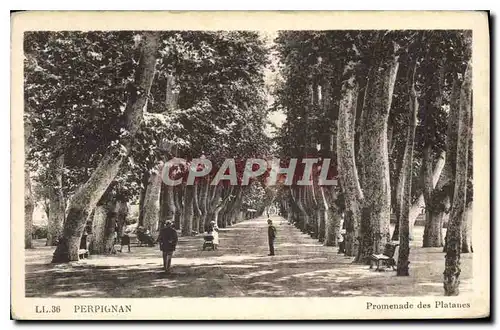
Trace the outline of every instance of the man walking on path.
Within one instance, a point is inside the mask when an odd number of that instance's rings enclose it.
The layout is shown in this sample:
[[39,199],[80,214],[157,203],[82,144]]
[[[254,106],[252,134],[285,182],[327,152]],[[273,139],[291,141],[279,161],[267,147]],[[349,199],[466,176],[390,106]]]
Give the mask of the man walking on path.
[[172,221],[167,221],[164,228],[161,229],[158,239],[163,256],[163,265],[166,272],[169,272],[170,267],[173,253],[175,250],[178,240],[178,236],[176,230],[172,226]]
[[274,241],[276,237],[276,229],[272,224],[272,220],[268,218],[267,223],[268,221],[268,231],[269,249],[270,251],[269,256],[273,256],[275,255],[274,248]]

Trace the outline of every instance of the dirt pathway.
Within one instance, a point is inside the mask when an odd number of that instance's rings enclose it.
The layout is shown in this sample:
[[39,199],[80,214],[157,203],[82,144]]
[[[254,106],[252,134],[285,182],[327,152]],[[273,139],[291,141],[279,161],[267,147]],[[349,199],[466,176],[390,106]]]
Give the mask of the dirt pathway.
[[[442,295],[442,269],[444,265],[443,253],[438,249],[421,249],[416,241],[412,250],[410,277],[396,277],[394,271],[376,272],[363,265],[351,265],[352,258],[337,254],[337,248],[323,246],[279,217],[272,217],[278,232],[275,257],[268,256],[267,229],[266,218],[262,217],[242,222],[220,231],[220,247],[218,251],[202,251],[203,237],[181,237],[174,257],[172,274],[166,275],[161,268],[162,262],[158,247],[132,247],[132,253],[121,253],[111,256],[93,256],[89,259],[76,263],[63,265],[50,265],[50,259],[53,248],[40,246],[26,253],[26,296],[45,297],[220,297],[255,296],[365,296],[369,295],[390,296]],[[471,255],[463,255],[462,260],[462,292],[466,292],[470,285],[469,280],[471,273]]]

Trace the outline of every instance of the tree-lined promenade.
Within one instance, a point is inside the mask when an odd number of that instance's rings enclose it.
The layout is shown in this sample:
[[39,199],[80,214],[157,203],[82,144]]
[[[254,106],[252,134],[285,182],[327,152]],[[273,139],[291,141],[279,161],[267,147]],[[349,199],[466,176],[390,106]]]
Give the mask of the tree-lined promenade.
[[[261,224],[246,220],[267,214],[270,207],[276,207],[289,225],[281,238],[286,243],[301,232],[323,245],[322,251],[335,254],[340,247],[345,266],[353,270],[366,269],[373,255],[383,254],[391,242],[398,246],[396,282],[409,284],[419,273],[418,261],[435,263],[430,251],[439,251],[445,295],[457,295],[464,270],[460,256],[472,252],[469,214],[472,203],[472,99],[471,34],[466,31],[407,31],[281,31],[271,44],[258,33],[249,31],[77,32],[30,32],[25,34],[25,133],[27,162],[25,168],[25,248],[31,249],[34,204],[43,204],[48,220],[46,245],[51,247],[50,270],[74,268],[63,265],[79,261],[83,238],[88,237],[90,257],[85,263],[109,260],[115,244],[133,221],[156,240],[160,229],[170,220],[185,240],[199,240],[213,222],[223,230]],[[272,111],[280,111],[287,118],[279,128],[267,119]],[[279,159],[274,169],[267,162],[232,162],[227,159]],[[423,234],[416,229],[415,220],[422,207],[426,214]],[[271,56],[280,60],[271,79],[265,77],[265,69],[271,67]],[[178,167],[168,166],[172,159],[197,160]],[[245,254],[247,236],[239,233],[240,251]],[[138,205],[138,214],[130,214],[130,205]],[[308,254],[298,249],[297,258]],[[289,162],[294,159],[302,159],[297,165]],[[389,225],[393,213],[395,228]],[[229,259],[234,250],[225,250]],[[267,104],[271,94],[275,102]]]
[[[27,281],[26,292],[29,297],[241,297],[302,297],[397,296],[442,296],[442,283],[443,258],[439,248],[421,249],[422,240],[412,241],[412,274],[408,277],[395,277],[393,271],[377,272],[364,265],[352,265],[353,258],[337,253],[337,249],[325,246],[278,217],[271,217],[278,230],[275,257],[267,256],[266,216],[241,222],[229,228],[220,230],[221,247],[216,251],[201,251],[203,238],[199,237],[181,237],[173,261],[171,274],[166,275],[161,267],[162,261],[158,248],[132,246],[132,252],[106,256],[94,256],[76,263],[54,265],[50,264],[52,248],[41,246],[27,251],[26,260]],[[471,292],[472,259],[469,255],[464,258],[461,287],[465,295]],[[419,234],[423,234],[423,226],[416,228]]]

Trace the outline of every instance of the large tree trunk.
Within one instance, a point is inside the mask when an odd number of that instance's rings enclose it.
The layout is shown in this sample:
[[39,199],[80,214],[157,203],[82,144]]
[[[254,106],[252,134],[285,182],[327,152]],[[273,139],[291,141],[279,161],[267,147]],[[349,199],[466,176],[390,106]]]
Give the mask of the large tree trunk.
[[290,187],[288,189],[288,206],[289,204],[288,211],[288,219],[289,223],[294,225],[297,229],[298,228],[298,224],[299,218],[298,214],[299,212],[297,205],[295,201],[294,193],[294,189]]
[[163,225],[166,221],[171,221],[173,222],[175,217],[175,213],[178,212],[175,207],[173,186],[163,184],[162,187],[163,191],[162,198],[163,198],[162,203],[163,216],[162,221]]
[[319,219],[320,221],[318,210],[318,205],[315,194],[315,189],[313,185],[305,186],[305,188],[308,192],[308,197],[306,200],[306,207],[307,213],[311,215],[310,218],[311,222],[309,227],[309,231],[312,238],[317,239],[319,238]]
[[219,186],[213,186],[208,184],[206,190],[207,188],[206,195],[206,213],[204,227],[204,231],[208,230],[210,222],[211,221],[213,221],[214,215],[214,211],[219,200],[221,192],[221,187]]
[[410,237],[409,214],[411,203],[411,194],[413,163],[413,156],[415,133],[417,122],[418,100],[415,88],[415,81],[416,61],[413,65],[413,69],[410,74],[408,90],[409,94],[409,103],[410,107],[408,115],[408,126],[405,149],[403,159],[404,178],[402,183],[403,187],[400,217],[398,219],[400,223],[399,234],[399,243],[400,241],[399,253],[397,265],[397,276],[409,276],[409,263],[410,247],[409,243]]
[[108,210],[106,204],[101,204],[94,209],[92,223],[92,235],[90,239],[90,244],[89,249],[91,254],[105,254],[105,230]]
[[123,236],[127,218],[129,211],[129,209],[127,205],[127,202],[119,200],[118,199],[116,208],[117,210],[117,215],[116,226],[117,236],[119,239],[122,235]]
[[396,221],[395,228],[393,233],[392,240],[399,240],[400,232],[400,226],[404,200],[405,188],[406,170],[405,165],[408,166],[405,162],[405,156],[407,156],[408,146],[405,146],[404,154],[401,160],[401,164],[398,167],[399,172],[398,177],[398,181],[396,185],[395,191],[395,195],[394,212],[396,216]]
[[24,188],[24,209],[25,215],[24,213],[25,236],[25,248],[29,249],[33,248],[32,240],[33,230],[33,213],[35,208],[35,204],[32,192],[31,185],[31,181],[29,169],[27,165],[25,165],[24,176],[25,181]]
[[142,179],[142,183],[140,195],[139,200],[139,206],[138,225],[140,226],[144,226],[144,219],[145,205],[147,190],[149,185],[150,179],[150,173],[147,171],[143,174]]
[[326,224],[328,217],[329,214],[328,209],[328,205],[324,196],[323,188],[321,186],[319,191],[321,195],[320,198],[321,196],[317,210],[318,216],[318,238],[319,242],[323,243],[325,239],[326,231]]
[[469,62],[465,73],[460,95],[460,107],[456,158],[455,185],[451,214],[447,229],[447,239],[444,276],[444,290],[446,296],[455,296],[459,294],[460,273],[461,233],[461,229],[466,207],[466,193],[468,177],[467,169],[468,167],[468,145],[471,132],[470,129],[471,101],[471,67]]
[[65,206],[64,197],[62,184],[63,186],[62,178],[64,166],[64,154],[59,154],[51,165],[50,171],[49,204],[48,227],[46,246],[56,246],[62,232],[65,214]]
[[240,207],[241,199],[243,191],[242,187],[237,185],[234,189],[233,193],[234,193],[232,200],[229,201],[226,206],[225,219],[226,217],[226,226],[230,226],[236,222],[236,215]]
[[233,206],[232,224],[235,224],[240,221],[239,216],[241,212],[242,200],[243,192],[243,188],[240,188],[240,193],[237,197],[234,207]]
[[144,228],[149,229],[154,239],[156,239],[159,233],[160,209],[160,193],[162,185],[161,173],[162,169],[163,163],[158,164],[149,177],[149,180],[144,200],[144,207],[143,224]]
[[[444,171],[447,176],[440,179],[443,181],[442,186],[449,185],[448,191],[449,193],[448,198],[450,204],[453,204],[456,167],[457,159],[456,161],[457,150],[458,132],[460,111],[461,93],[461,84],[457,75],[454,75],[450,100],[450,107],[447,130],[446,145],[448,152]],[[446,248],[446,238],[445,242],[444,253]]]
[[[413,204],[410,209],[409,221],[410,223],[410,237],[412,237],[413,228],[416,220],[421,211],[425,206],[424,197],[422,193]],[[447,157],[444,150],[439,157],[434,167],[432,182],[433,182],[433,189],[435,188],[442,175],[442,172],[444,168]]]
[[355,131],[356,105],[359,86],[353,74],[349,80],[345,81],[342,87],[341,97],[339,111],[337,137],[337,158],[340,178],[345,196],[346,210],[346,225],[345,250],[347,256],[357,256],[359,251],[360,233],[359,222],[361,218],[361,208],[363,201],[363,194],[360,184],[356,165],[354,145]]
[[125,129],[129,134],[119,144],[111,146],[101,160],[87,182],[81,186],[71,198],[63,231],[63,238],[55,250],[52,261],[54,263],[74,261],[79,261],[78,250],[86,221],[94,208],[118,173],[122,162],[128,154],[132,143],[142,121],[143,110],[146,106],[155,72],[156,60],[159,41],[157,32],[144,32],[139,66],[136,71],[135,83],[130,86],[127,106],[124,113]]
[[428,86],[432,87],[427,90],[426,94],[426,114],[423,119],[423,124],[429,132],[424,132],[424,147],[422,163],[423,196],[425,201],[426,221],[423,240],[423,247],[439,247],[443,246],[442,231],[442,226],[444,211],[443,203],[444,199],[438,197],[437,193],[441,187],[433,188],[433,171],[432,167],[434,161],[433,150],[435,143],[435,134],[433,127],[436,115],[442,105],[444,80],[445,76],[445,59],[443,56],[438,65],[438,70],[429,75],[429,79]]
[[205,226],[207,225],[208,209],[207,205],[208,199],[209,186],[208,181],[204,180],[203,181],[199,181],[201,182],[200,193],[200,205],[201,215],[199,228],[201,233],[202,232],[206,231],[207,227]]
[[426,218],[423,241],[423,247],[439,247],[443,246],[442,227],[442,219],[443,213],[438,206],[441,202],[434,199],[433,175],[432,166],[433,161],[431,145],[425,147],[423,154],[422,167],[422,174],[424,191],[423,194],[426,207],[425,210]]
[[296,211],[296,217],[295,224],[298,229],[305,233],[308,230],[306,230],[308,222],[308,216],[302,202],[304,193],[302,187],[298,186],[296,187],[290,188],[292,198]]
[[301,223],[302,227],[300,228],[303,233],[307,233],[309,228],[310,222],[310,216],[307,210],[307,189],[304,188],[306,187],[300,187],[298,190],[298,196],[297,201],[300,211],[301,219]]
[[338,246],[338,238],[340,235],[341,225],[341,221],[340,216],[338,213],[338,209],[333,201],[336,200],[336,193],[333,187],[329,189],[324,187],[323,186],[322,190],[328,206],[325,222],[325,233],[324,246]]
[[[330,158],[333,163],[337,165],[337,138],[338,124],[339,102],[338,97],[332,100],[331,96],[336,93],[339,94],[341,87],[340,68],[343,64],[339,62],[337,66],[340,70],[336,70],[338,77],[328,78],[324,80],[322,86],[320,103],[322,104],[323,112],[325,117],[331,125],[323,134],[320,143],[321,147],[320,152],[320,157],[325,158]],[[324,205],[322,207],[321,213],[324,214],[324,234],[320,229],[320,238],[324,235],[323,244],[326,246],[337,246],[340,233],[340,228],[341,222],[335,202],[337,198],[335,187],[320,187],[320,199]]]
[[91,254],[111,254],[114,243],[114,238],[113,234],[115,230],[117,222],[118,205],[116,200],[110,200],[102,203],[95,208],[92,223],[92,233],[89,250]]
[[[472,203],[469,203],[469,204],[466,209],[463,222],[462,224],[461,233],[462,237],[461,238],[461,253],[469,253],[473,252],[472,243],[472,221],[473,217],[472,210]],[[468,160],[471,161],[473,160]]]
[[194,211],[193,207],[195,195],[195,190],[193,185],[186,185],[185,190],[185,198],[184,207],[183,224],[181,234],[184,236],[189,236],[192,234],[193,224],[193,219]]
[[193,231],[200,232],[200,226],[201,222],[202,212],[200,208],[200,187],[199,183],[194,183],[193,200],[193,213],[194,211],[193,220]]
[[231,186],[225,196],[214,208],[213,215],[213,220],[219,227],[224,228],[225,228],[225,223],[223,223],[221,218],[219,216],[220,212],[224,209],[230,198],[234,188],[235,187]]
[[340,234],[341,226],[341,219],[337,209],[330,207],[328,211],[328,216],[326,219],[325,237],[324,244],[326,246],[338,246],[339,241],[338,240]]
[[375,68],[377,72],[367,86],[365,101],[363,112],[366,112],[365,120],[360,139],[360,150],[363,172],[362,186],[364,199],[361,221],[361,241],[357,262],[368,262],[369,256],[373,253],[382,253],[386,244],[390,239],[390,209],[391,195],[388,156],[387,126],[394,86],[398,69],[398,60],[395,53],[393,40],[388,42],[381,41],[380,50],[380,60]]
[[175,215],[174,216],[174,224],[176,229],[181,230],[184,223],[183,216],[184,218],[184,197],[185,193],[184,191],[184,187],[179,185],[174,187],[174,200],[176,211]]
[[24,154],[25,158],[24,169],[24,235],[24,245],[27,250],[33,248],[32,238],[33,234],[33,214],[35,207],[35,202],[32,191],[30,173],[29,166],[26,160],[29,152],[29,139],[31,134],[32,128],[31,123],[25,119],[24,124]]

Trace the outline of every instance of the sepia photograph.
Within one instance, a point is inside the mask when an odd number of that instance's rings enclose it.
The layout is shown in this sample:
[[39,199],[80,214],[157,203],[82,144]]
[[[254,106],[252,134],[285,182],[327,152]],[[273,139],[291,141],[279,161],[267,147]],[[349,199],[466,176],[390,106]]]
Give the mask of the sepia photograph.
[[[240,26],[174,24],[168,28],[145,28],[120,20],[121,28],[37,28],[33,23],[17,32],[17,83],[13,80],[13,96],[20,96],[13,121],[13,163],[21,177],[13,173],[12,254],[12,284],[19,303],[12,308],[19,319],[134,318],[162,319],[160,308],[179,301],[192,310],[223,300],[226,307],[239,303],[239,298],[259,298],[212,319],[287,319],[291,313],[241,311],[261,301],[271,307],[277,298],[287,298],[287,304],[314,302],[326,309],[317,319],[391,318],[452,318],[489,317],[489,63],[487,14],[469,12],[461,16],[430,13],[456,23],[437,27],[384,26],[373,11],[375,24],[356,27],[356,22],[294,28],[276,23],[260,28],[258,14]],[[186,311],[162,316],[166,319],[206,319],[207,311],[185,317]],[[152,311],[139,314],[137,304],[151,304]],[[294,318],[314,318],[314,313],[296,311]],[[330,300],[343,312],[326,310]],[[315,19],[313,14],[303,17],[304,23]]]

